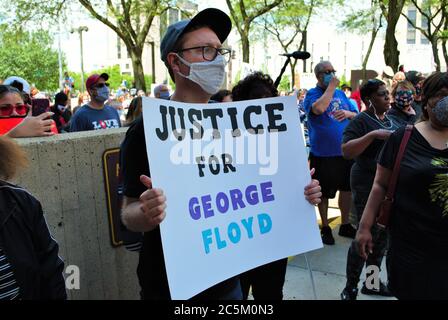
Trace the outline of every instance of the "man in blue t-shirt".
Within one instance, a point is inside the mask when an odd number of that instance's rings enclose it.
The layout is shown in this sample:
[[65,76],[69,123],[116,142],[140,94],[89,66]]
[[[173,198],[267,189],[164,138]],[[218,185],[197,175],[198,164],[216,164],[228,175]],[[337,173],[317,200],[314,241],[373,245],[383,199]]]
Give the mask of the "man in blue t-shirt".
[[100,75],[94,74],[89,77],[86,82],[86,87],[91,99],[89,103],[81,107],[72,117],[70,123],[70,132],[107,129],[121,127],[120,117],[116,109],[113,108],[104,104],[109,99],[109,90],[107,81],[109,77],[105,72]]
[[315,178],[320,181],[322,189],[322,201],[318,206],[322,222],[321,234],[323,243],[330,245],[335,244],[331,229],[328,225],[328,199],[335,197],[337,191],[340,191],[339,198],[339,207],[341,211],[342,223],[338,235],[354,238],[356,231],[348,222],[351,202],[350,179],[350,171],[352,162],[343,158],[341,148],[343,131],[351,119],[357,115],[358,111],[350,102],[342,91],[337,88],[340,81],[335,75],[335,71],[330,61],[323,61],[316,65],[314,71],[318,82],[316,87],[309,90],[304,102],[304,108],[308,116],[308,126],[311,150],[309,158],[311,168],[315,168]]

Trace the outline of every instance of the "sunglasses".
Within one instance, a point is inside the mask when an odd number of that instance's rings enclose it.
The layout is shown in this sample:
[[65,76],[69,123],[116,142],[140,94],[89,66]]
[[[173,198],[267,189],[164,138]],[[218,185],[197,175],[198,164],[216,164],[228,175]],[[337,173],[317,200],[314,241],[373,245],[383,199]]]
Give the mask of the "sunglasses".
[[400,96],[405,95],[413,95],[413,91],[411,90],[398,90],[397,92],[396,90],[396,95]]
[[321,73],[329,75],[330,74],[335,74],[336,72],[336,70],[329,70],[325,71],[322,71]]
[[3,104],[5,105],[0,105],[0,116],[3,117],[11,117],[15,109],[16,115],[17,116],[23,117],[27,115],[30,109],[30,106],[26,104],[19,104],[15,105],[7,104]]
[[109,83],[99,83],[101,84],[97,84],[93,87],[96,88],[103,88],[104,86],[109,87]]

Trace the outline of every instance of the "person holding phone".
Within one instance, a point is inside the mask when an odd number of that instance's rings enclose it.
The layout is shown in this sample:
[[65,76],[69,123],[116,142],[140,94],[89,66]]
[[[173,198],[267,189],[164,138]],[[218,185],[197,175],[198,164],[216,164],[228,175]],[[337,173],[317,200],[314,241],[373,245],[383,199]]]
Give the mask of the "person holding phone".
[[23,94],[18,88],[7,85],[0,85],[0,134],[8,136],[12,138],[35,137],[42,136],[50,136],[55,133],[51,131],[53,122],[50,118],[53,114],[52,112],[46,112],[36,117],[30,116],[31,110],[31,106],[25,103]]

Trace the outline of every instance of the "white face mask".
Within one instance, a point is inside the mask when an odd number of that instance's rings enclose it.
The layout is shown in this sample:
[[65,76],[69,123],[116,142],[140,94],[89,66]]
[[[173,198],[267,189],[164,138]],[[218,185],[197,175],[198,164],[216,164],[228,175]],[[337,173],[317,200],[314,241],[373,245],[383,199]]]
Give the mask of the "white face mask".
[[219,55],[212,61],[199,62],[195,63],[190,63],[186,61],[178,55],[179,58],[184,64],[190,68],[190,74],[186,76],[180,73],[178,74],[192,81],[199,85],[204,91],[211,95],[215,94],[220,90],[225,78],[225,70],[226,62],[223,56]]
[[63,105],[59,105],[57,106],[60,111],[63,112],[64,112],[66,108],[67,107]]

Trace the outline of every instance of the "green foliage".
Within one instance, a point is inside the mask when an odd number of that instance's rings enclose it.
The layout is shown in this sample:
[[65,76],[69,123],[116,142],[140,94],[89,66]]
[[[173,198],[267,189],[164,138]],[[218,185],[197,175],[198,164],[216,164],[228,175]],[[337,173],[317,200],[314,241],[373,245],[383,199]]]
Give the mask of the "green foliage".
[[[93,18],[101,22],[116,33],[123,41],[130,52],[133,64],[139,66],[134,69],[134,78],[137,86],[143,88],[146,82],[143,71],[142,62],[142,53],[155,18],[166,12],[170,8],[177,8],[177,1],[171,0],[127,0],[119,1],[89,0],[14,0],[7,0],[4,5],[5,11],[9,13],[9,17],[13,19],[12,23],[21,26],[26,25],[34,27],[39,26],[46,29],[55,27],[59,17],[63,21],[68,21],[71,19],[75,19],[83,13],[87,13]],[[181,14],[184,18],[185,13]]]
[[[107,73],[109,77],[108,83],[110,84],[110,88],[115,90],[119,88],[124,80],[126,80],[128,89],[132,88],[134,80],[133,76],[128,74],[121,74],[119,65],[115,65],[109,67],[96,70],[86,73],[84,73],[84,81],[86,81],[88,77],[92,74],[96,74]],[[70,76],[72,76],[74,80],[75,84],[75,90],[81,90],[81,73],[69,72]],[[152,75],[145,75],[145,81],[147,89],[151,88],[152,79]]]
[[47,31],[27,32],[20,29],[16,30],[4,25],[0,25],[0,78],[3,79],[13,75],[22,77],[28,81],[30,85],[34,84],[39,90],[48,91],[54,91],[58,89],[59,85],[59,75],[58,52],[52,48],[53,40]]
[[346,75],[342,75],[340,78],[340,85],[338,86],[342,87],[344,84],[348,86],[351,86],[349,78],[348,81],[345,76]]
[[355,32],[362,35],[369,33],[374,29],[378,28],[382,14],[378,1],[373,1],[373,4],[367,8],[360,10],[353,10],[347,14],[345,19],[339,24],[339,27],[345,30]]
[[286,75],[282,76],[282,77],[278,87],[279,91],[284,91],[289,92],[291,87],[291,80],[290,82],[289,76]]
[[439,39],[442,40],[448,40],[448,30],[443,30],[442,32],[441,30],[438,36]]

